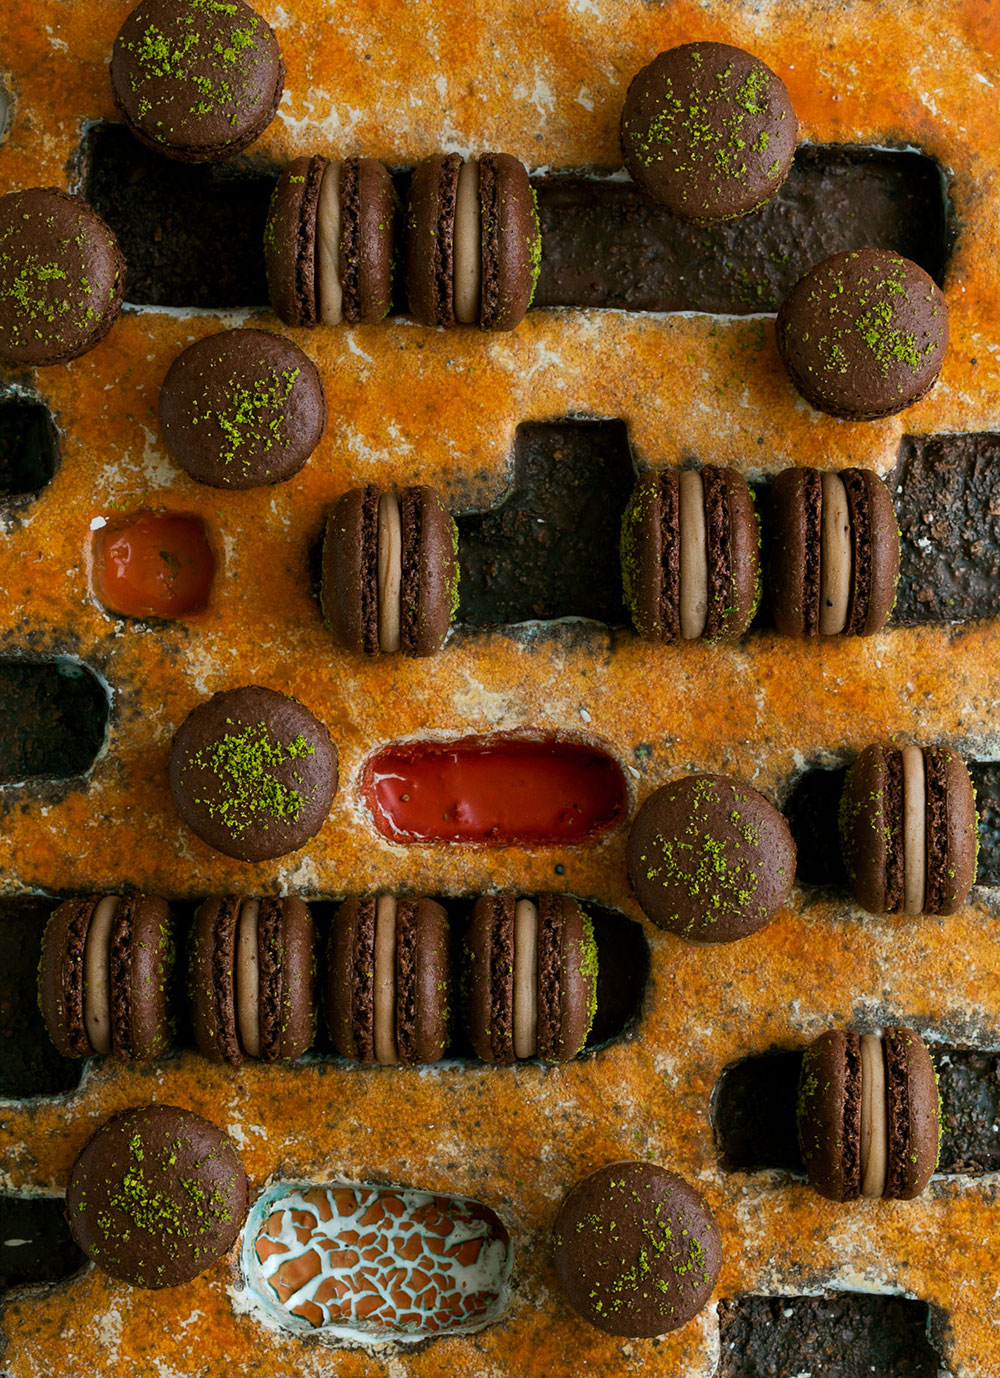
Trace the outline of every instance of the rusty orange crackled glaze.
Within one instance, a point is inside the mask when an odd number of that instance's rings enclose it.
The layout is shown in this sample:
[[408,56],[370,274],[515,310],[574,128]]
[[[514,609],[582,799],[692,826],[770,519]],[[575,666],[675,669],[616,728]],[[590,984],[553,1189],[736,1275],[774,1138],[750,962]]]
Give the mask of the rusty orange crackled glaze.
[[[455,508],[483,505],[502,490],[516,424],[574,414],[623,418],[640,460],[668,464],[690,454],[758,476],[792,463],[891,470],[901,434],[1000,428],[1000,105],[1000,38],[985,0],[836,0],[781,6],[588,0],[443,6],[436,0],[258,0],[282,43],[287,94],[254,156],[360,152],[406,166],[443,147],[507,149],[533,168],[618,168],[617,121],[628,78],[660,49],[698,37],[754,50],[787,81],[805,141],[918,145],[948,169],[960,233],[945,281],[953,340],[939,386],[908,412],[871,425],[847,425],[812,411],[791,390],[775,352],[773,321],[562,310],[534,313],[511,335],[428,331],[400,318],[378,327],[287,332],[316,359],[328,395],[330,426],[309,464],[283,487],[234,493],[201,488],[170,462],[155,421],[158,386],[180,348],[247,315],[127,311],[95,352],[31,379],[62,430],[62,466],[40,500],[11,519],[0,544],[0,650],[71,653],[99,669],[115,692],[108,745],[82,787],[5,793],[0,858],[3,891],[143,888],[183,897],[228,891],[342,895],[376,888],[462,894],[501,884],[526,895],[557,886],[641,917],[627,889],[622,826],[580,847],[489,850],[391,843],[373,828],[359,792],[364,762],[386,742],[533,728],[595,740],[622,762],[634,802],[688,767],[742,775],[781,801],[803,760],[844,756],[892,732],[950,741],[970,755],[997,755],[997,623],[887,631],[865,641],[802,646],[765,631],[736,646],[656,648],[630,635],[561,625],[533,640],[465,629],[433,661],[359,660],[332,646],[311,593],[310,553],[333,499],[352,485],[434,483]],[[716,1210],[726,1249],[716,1296],[850,1286],[911,1293],[948,1313],[945,1359],[954,1378],[987,1378],[1000,1370],[993,1301],[997,1231],[989,1184],[939,1179],[921,1200],[845,1210],[782,1178],[720,1173],[706,1113],[711,1088],[727,1062],[772,1045],[800,1046],[859,1006],[889,1004],[900,1019],[957,1020],[985,1047],[1000,1037],[1000,972],[980,890],[956,917],[915,922],[861,917],[845,896],[802,906],[798,892],[770,929],[709,954],[649,928],[653,971],[635,1036],[566,1067],[442,1065],[424,1074],[310,1061],[293,1067],[217,1068],[184,1051],[146,1070],[95,1062],[78,1091],[61,1098],[0,1106],[0,1185],[9,1190],[60,1193],[82,1142],[115,1109],[156,1099],[191,1107],[234,1134],[252,1180],[370,1180],[470,1196],[496,1209],[514,1238],[515,1268],[511,1309],[495,1327],[390,1357],[312,1347],[234,1310],[235,1261],[221,1263],[183,1289],[135,1292],[92,1270],[45,1293],[16,1296],[2,1312],[5,1372],[16,1378],[152,1372],[213,1378],[258,1367],[270,1375],[466,1375],[712,1375],[719,1355],[714,1308],[659,1343],[622,1343],[579,1323],[559,1294],[545,1241],[564,1189],[598,1164],[626,1156],[654,1159],[692,1179]],[[327,724],[340,752],[342,785],[325,828],[305,853],[252,867],[216,855],[181,827],[166,789],[170,736],[192,707],[212,691],[254,681],[297,695]],[[0,14],[0,61],[12,76],[13,124],[0,149],[0,189],[75,184],[74,157],[86,122],[115,117],[106,65],[125,8],[111,0],[13,0]],[[199,514],[219,563],[207,611],[149,629],[112,617],[93,596],[87,562],[91,520],[143,508]]]

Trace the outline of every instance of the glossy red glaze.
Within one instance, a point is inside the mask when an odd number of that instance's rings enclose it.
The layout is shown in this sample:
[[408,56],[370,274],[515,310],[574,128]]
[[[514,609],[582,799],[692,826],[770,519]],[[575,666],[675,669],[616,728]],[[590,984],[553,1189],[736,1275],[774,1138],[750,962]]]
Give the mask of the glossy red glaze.
[[95,532],[93,540],[93,579],[95,595],[109,611],[136,617],[176,618],[203,610],[207,606],[215,571],[215,561],[203,521],[196,516],[143,510],[112,521]]
[[366,763],[361,790],[380,832],[398,842],[436,841],[527,846],[580,843],[613,826],[626,812],[626,785],[621,769],[608,753],[587,744],[563,740],[489,736],[442,742],[411,742],[385,748]]

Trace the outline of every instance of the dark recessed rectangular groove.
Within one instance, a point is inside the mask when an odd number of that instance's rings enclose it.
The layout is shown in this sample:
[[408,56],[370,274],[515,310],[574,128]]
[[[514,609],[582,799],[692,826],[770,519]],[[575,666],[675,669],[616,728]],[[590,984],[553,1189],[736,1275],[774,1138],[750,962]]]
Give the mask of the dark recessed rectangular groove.
[[[18,784],[31,780],[61,780],[78,778],[88,771],[104,744],[109,715],[109,699],[104,685],[88,667],[76,661],[65,659],[33,660],[8,655],[0,658],[0,786]],[[21,590],[7,590],[17,596]]]
[[715,1378],[843,1378],[937,1378],[946,1371],[943,1359],[928,1337],[929,1328],[938,1317],[925,1302],[892,1295],[829,1291],[820,1296],[743,1296],[719,1301],[720,1359]]
[[[36,998],[37,974],[45,923],[56,902],[45,897],[7,898],[0,901],[0,1098],[21,1099],[37,1096],[52,1096],[70,1090],[79,1084],[83,1065],[80,1061],[64,1058],[57,1052],[48,1038]],[[3,1264],[0,1260],[0,1278],[3,1274]]]
[[6,1288],[57,1281],[74,1273],[86,1263],[85,1256],[72,1240],[65,1216],[65,1199],[61,1197],[25,1197],[0,1194],[0,1293]]
[[[950,249],[947,204],[938,165],[926,155],[841,146],[800,148],[785,186],[769,206],[731,225],[706,229],[682,225],[645,197],[634,184],[591,177],[557,175],[534,177],[543,235],[543,254],[535,305],[742,314],[773,311],[803,273],[833,251],[868,245],[896,249],[941,279]],[[213,166],[185,165],[148,152],[120,125],[97,125],[87,132],[81,152],[84,193],[117,233],[129,265],[125,299],[132,304],[204,308],[265,305],[267,300],[262,248],[263,227],[277,169],[244,158]],[[408,172],[395,173],[396,188],[405,196]],[[394,308],[406,309],[400,295]]]
[[53,478],[59,463],[58,437],[52,416],[41,400],[9,392],[0,392],[0,505],[36,497]]

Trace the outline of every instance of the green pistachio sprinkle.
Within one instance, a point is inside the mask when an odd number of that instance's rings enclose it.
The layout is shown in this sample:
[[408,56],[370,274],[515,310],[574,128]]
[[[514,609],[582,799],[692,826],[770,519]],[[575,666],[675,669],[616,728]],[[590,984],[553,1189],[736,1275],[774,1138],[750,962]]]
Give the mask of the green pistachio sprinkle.
[[[189,757],[189,768],[207,773],[214,778],[217,792],[213,796],[195,799],[195,803],[206,809],[212,819],[219,821],[232,838],[238,838],[255,824],[266,826],[273,821],[296,820],[301,812],[304,801],[300,792],[279,780],[273,771],[286,762],[315,754],[315,748],[301,733],[288,744],[275,740],[265,722],[240,727]],[[226,726],[237,727],[231,718]]]

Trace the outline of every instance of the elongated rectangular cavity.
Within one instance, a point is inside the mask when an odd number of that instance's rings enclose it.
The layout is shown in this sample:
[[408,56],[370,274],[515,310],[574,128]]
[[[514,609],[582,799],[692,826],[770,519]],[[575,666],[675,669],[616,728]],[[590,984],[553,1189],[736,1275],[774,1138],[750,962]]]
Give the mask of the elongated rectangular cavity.
[[902,1297],[850,1292],[828,1292],[821,1296],[747,1296],[719,1301],[720,1359],[715,1378],[763,1378],[766,1374],[821,1378],[918,1378],[937,1378],[946,1371],[942,1358],[929,1339],[930,1310],[927,1303]]
[[36,779],[61,780],[79,777],[90,768],[104,744],[109,714],[108,694],[102,684],[86,666],[68,659],[37,661],[12,657],[0,658],[0,787]]
[[58,440],[51,414],[41,401],[11,393],[0,392],[0,504],[36,496],[52,480],[58,464]]
[[43,897],[0,899],[0,1099],[22,1099],[59,1094],[78,1086],[84,1064],[76,1060],[64,1058],[56,1051],[47,1034],[37,1002],[36,989],[42,937],[46,921],[56,902]]
[[1000,432],[982,432],[903,437],[893,486],[890,481],[901,534],[900,578],[893,621],[897,623],[962,622],[981,617],[997,617],[1000,607]]
[[946,196],[938,165],[926,155],[840,146],[806,146],[799,149],[788,178],[775,198],[759,211],[723,226],[706,228],[682,224],[649,199],[634,183],[561,176],[534,179],[541,222],[543,252],[535,306],[580,306],[668,312],[691,311],[739,315],[775,311],[798,278],[831,253],[858,247],[890,248],[919,263],[940,282],[949,252]]
[[77,1271],[86,1261],[82,1252],[72,1240],[65,1216],[65,1199],[61,1197],[24,1197],[0,1194],[0,1288],[56,1281]]
[[979,851],[977,859],[977,883],[984,885],[1000,885],[1000,761],[974,761],[967,763],[976,793],[976,802],[979,819]]
[[492,1209],[472,1199],[403,1188],[334,1183],[302,1185],[279,1182],[263,1193],[252,1207],[244,1231],[242,1263],[252,1310],[287,1330],[355,1342],[418,1341],[450,1334],[468,1334],[500,1318],[508,1302],[512,1249],[508,1231]]
[[608,830],[623,818],[626,805],[626,786],[620,766],[606,751],[574,740],[493,735],[444,741],[411,741],[383,748],[367,761],[362,778],[362,794],[379,831],[394,842],[439,842],[533,846],[583,843]]

